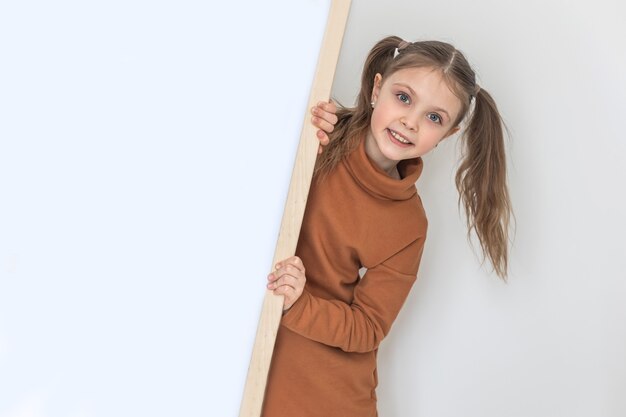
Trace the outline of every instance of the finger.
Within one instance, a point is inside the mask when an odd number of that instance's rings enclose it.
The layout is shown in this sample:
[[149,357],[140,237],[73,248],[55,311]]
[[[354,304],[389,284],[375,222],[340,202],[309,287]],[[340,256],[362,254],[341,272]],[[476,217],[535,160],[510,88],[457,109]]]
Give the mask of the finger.
[[295,291],[292,287],[283,286],[273,291],[274,296],[275,295],[283,295],[287,298],[289,298],[288,302],[292,302],[291,299],[295,297]]
[[304,272],[304,265],[302,260],[299,256],[295,255],[278,262],[275,266],[277,270],[289,265],[297,266],[296,267]]
[[304,275],[299,269],[292,265],[286,265],[286,266],[278,269],[272,273],[268,275],[268,285],[271,284],[276,285],[277,282],[282,278],[290,275],[296,279],[300,279],[304,278]]
[[327,102],[320,102],[319,105],[326,111],[335,114],[337,111],[337,107],[333,100],[331,99]]
[[335,114],[337,111],[337,107],[335,103],[331,98],[330,100],[326,101],[319,101],[316,106],[325,111]]
[[336,124],[338,120],[338,116],[336,114],[336,108],[334,104],[324,103],[326,104],[316,106],[312,108],[312,114],[332,124]]
[[285,267],[281,268],[273,273],[275,279],[270,280],[270,283],[275,282],[286,276],[290,276],[298,280],[306,279],[305,278],[304,272],[292,265],[286,265]]
[[278,288],[285,285],[281,285],[281,283],[280,278],[276,280],[268,283],[267,283],[266,287],[270,290],[275,290]]
[[316,135],[319,141],[322,146],[328,145],[329,141],[330,141],[328,135],[322,130],[318,130],[316,133]]
[[311,108],[311,112],[313,116],[315,116],[332,124],[336,124],[338,120],[338,116],[334,112],[327,109],[322,105],[319,104]]
[[268,290],[272,290],[276,295],[283,294],[284,294],[290,290],[296,292],[296,288],[293,287],[289,285],[281,285],[277,287],[272,287],[268,286]]
[[277,280],[268,284],[268,289],[277,290],[283,287],[290,287],[294,289],[301,287],[302,285],[297,278],[289,275],[286,275],[281,277]]
[[303,262],[300,257],[294,255],[294,256],[288,258],[281,262],[281,264],[282,268],[286,268],[289,266],[296,268],[296,270],[302,273],[306,272],[305,271],[305,268]]
[[334,124],[333,124],[326,120],[316,116],[311,117],[311,122],[317,127],[321,129],[327,133],[331,133],[334,129]]

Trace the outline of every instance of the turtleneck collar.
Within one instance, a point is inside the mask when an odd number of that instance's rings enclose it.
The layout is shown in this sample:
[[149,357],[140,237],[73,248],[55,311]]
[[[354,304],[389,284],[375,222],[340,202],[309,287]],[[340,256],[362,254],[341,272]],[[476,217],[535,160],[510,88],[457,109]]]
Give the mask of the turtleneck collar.
[[421,173],[423,168],[423,162],[421,157],[400,161],[397,166],[401,178],[400,180],[392,178],[373,162],[367,155],[365,151],[365,141],[361,139],[357,148],[343,159],[343,163],[346,167],[348,171],[355,180],[365,191],[378,198],[392,200],[407,200],[414,196],[417,192],[415,184]]

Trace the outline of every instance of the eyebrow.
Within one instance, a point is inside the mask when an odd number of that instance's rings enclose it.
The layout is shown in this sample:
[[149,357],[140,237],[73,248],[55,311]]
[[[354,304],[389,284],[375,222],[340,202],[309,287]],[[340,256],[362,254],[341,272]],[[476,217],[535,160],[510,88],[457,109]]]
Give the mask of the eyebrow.
[[[413,89],[408,85],[404,83],[401,83],[398,82],[393,84],[393,85],[400,86],[407,88],[411,93],[412,95],[417,96],[417,95]],[[445,113],[448,118],[449,120],[450,118],[449,114],[445,109],[436,107],[434,110],[444,113]]]

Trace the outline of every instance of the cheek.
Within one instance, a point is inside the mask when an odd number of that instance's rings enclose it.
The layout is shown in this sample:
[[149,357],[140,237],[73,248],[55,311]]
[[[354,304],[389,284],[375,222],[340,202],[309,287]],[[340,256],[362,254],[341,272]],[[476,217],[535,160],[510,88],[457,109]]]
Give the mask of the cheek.
[[384,115],[381,109],[377,109],[375,108],[372,115],[370,122],[370,125],[373,131],[378,131],[382,129],[386,128],[386,126],[384,120]]
[[442,140],[443,136],[440,131],[433,130],[433,131],[428,137],[428,141],[431,147],[433,148]]
[[436,128],[430,127],[425,123],[419,127],[417,134],[419,146],[425,149],[429,149],[435,146],[438,142],[440,137],[441,137],[440,132],[438,132]]

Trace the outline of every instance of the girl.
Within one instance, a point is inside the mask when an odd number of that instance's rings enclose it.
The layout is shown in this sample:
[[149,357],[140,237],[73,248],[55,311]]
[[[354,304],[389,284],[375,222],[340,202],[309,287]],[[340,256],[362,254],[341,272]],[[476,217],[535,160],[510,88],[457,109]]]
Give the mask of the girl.
[[[408,43],[394,36],[380,40],[369,53],[363,70],[361,90],[355,108],[339,108],[337,124],[329,135],[330,141],[319,155],[295,257],[280,262],[269,276],[268,288],[284,296],[284,312],[277,338],[263,408],[263,417],[377,417],[375,389],[377,385],[376,355],[379,344],[388,333],[416,278],[426,236],[427,220],[415,184],[423,168],[422,156],[460,129],[459,125],[469,113],[469,120],[463,136],[465,147],[464,157],[456,175],[456,182],[467,216],[468,232],[475,231],[484,254],[489,258],[498,276],[507,279],[508,227],[511,210],[506,182],[503,125],[492,97],[476,84],[475,74],[463,55],[451,45],[436,41]],[[359,279],[362,266],[367,272]]]

